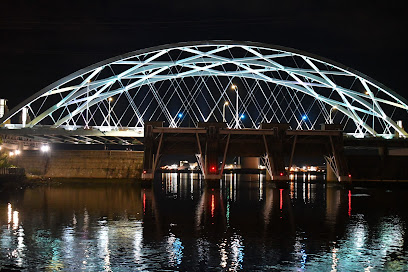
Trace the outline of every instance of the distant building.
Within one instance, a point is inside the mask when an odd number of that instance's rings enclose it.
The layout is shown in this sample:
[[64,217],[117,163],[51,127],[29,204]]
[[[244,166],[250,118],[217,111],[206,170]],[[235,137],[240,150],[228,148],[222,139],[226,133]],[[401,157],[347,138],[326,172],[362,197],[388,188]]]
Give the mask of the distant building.
[[2,118],[9,110],[7,106],[7,100],[5,99],[0,99],[0,118]]

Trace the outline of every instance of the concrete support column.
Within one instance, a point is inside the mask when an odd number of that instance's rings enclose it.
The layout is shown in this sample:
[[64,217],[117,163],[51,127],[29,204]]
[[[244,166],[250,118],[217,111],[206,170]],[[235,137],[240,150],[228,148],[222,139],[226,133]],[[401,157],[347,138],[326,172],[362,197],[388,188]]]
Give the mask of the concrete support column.
[[329,182],[337,182],[338,180],[336,176],[336,175],[333,170],[328,163],[326,163],[327,167],[326,174],[326,180]]
[[151,180],[154,178],[154,174],[156,166],[154,162],[155,162],[156,157],[155,159],[156,146],[153,132],[153,128],[156,127],[161,127],[163,126],[163,122],[146,122],[144,128],[144,151],[143,164],[142,179],[145,180]]
[[209,125],[207,131],[206,143],[205,154],[205,159],[206,175],[205,179],[210,180],[214,179],[215,180],[219,180],[220,178],[219,167],[219,158],[218,160],[219,154],[218,146],[219,138],[219,131],[216,126],[213,126]]
[[335,162],[338,172],[338,181],[351,181],[351,176],[349,172],[346,158],[344,152],[343,136],[340,132],[338,136],[330,136],[330,140]]
[[206,128],[205,147],[202,151],[201,147],[199,151],[205,159],[203,163],[205,171],[204,176],[207,185],[213,187],[219,186],[219,181],[222,175],[222,166],[220,169],[219,161],[220,157],[224,156],[223,160],[225,160],[227,149],[223,150],[220,150],[219,141],[220,143],[220,137],[219,130],[226,127],[226,123],[209,123],[205,122],[200,124],[199,122],[198,127],[202,127]]
[[268,181],[272,181],[272,178],[268,171],[266,171],[266,179],[264,180]]
[[288,175],[285,169],[283,141],[288,125],[286,124],[262,124],[260,128],[271,128],[274,130],[274,134],[271,138],[264,135],[263,136],[267,158],[269,160],[270,168],[271,173],[267,173],[266,179],[269,180],[269,178],[274,181],[285,180],[289,179]]

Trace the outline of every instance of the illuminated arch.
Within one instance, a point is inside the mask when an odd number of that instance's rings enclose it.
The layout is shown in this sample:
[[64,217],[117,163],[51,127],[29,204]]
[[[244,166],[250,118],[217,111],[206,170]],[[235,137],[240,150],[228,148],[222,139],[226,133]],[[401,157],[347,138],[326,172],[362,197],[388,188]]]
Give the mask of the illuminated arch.
[[[293,129],[315,129],[321,123],[333,122],[342,124],[345,132],[362,135],[389,136],[397,132],[404,137],[408,137],[407,132],[396,123],[395,117],[406,120],[408,101],[390,89],[361,73],[324,58],[294,49],[252,42],[220,41],[202,41],[172,44],[140,50],[109,59],[80,70],[48,86],[27,99],[9,112],[0,122],[4,123],[24,111],[28,111],[30,118],[25,126],[49,125],[55,127],[93,127],[101,130],[143,127],[146,120],[152,121],[163,120],[170,127],[186,126],[208,121],[221,121],[224,109],[228,127],[257,128],[260,123],[270,122],[289,123]],[[235,93],[230,87],[233,83],[238,86],[239,99],[238,110],[235,105]],[[235,117],[237,112],[245,118],[237,121]],[[225,101],[230,103],[224,108]]]

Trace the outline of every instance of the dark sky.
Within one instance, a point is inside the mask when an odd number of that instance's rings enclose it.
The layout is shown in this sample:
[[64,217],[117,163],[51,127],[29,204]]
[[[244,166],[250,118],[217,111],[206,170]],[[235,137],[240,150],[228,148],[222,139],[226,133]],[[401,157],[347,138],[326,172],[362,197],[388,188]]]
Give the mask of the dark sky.
[[406,44],[408,13],[401,1],[367,1],[363,0],[347,1],[322,0],[318,1],[272,1],[251,0],[243,1],[200,0],[164,1],[83,1],[79,3],[72,1],[13,1],[0,1],[0,64],[1,97],[9,99],[9,106],[13,107],[25,98],[62,77],[94,63],[127,52],[163,44],[184,41],[218,39],[246,40],[286,46],[310,52],[337,61],[355,69],[379,81],[408,99],[408,91],[405,86],[407,57]]

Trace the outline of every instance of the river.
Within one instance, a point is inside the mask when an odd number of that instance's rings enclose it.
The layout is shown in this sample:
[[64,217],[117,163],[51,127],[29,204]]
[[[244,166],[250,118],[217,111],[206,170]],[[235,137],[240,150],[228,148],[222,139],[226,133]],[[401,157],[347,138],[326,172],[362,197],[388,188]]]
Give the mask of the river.
[[152,186],[143,185],[139,182],[101,182],[95,181],[59,182],[2,192],[0,202],[0,270],[33,271],[266,271],[408,271],[407,231],[408,215],[408,187],[400,185],[345,186],[326,182],[313,176],[300,174],[285,187],[266,181],[263,175],[242,176],[228,173],[220,183],[220,188],[207,188],[198,174],[174,174],[168,173],[158,177]]

